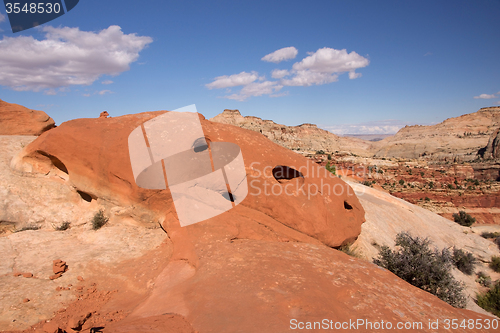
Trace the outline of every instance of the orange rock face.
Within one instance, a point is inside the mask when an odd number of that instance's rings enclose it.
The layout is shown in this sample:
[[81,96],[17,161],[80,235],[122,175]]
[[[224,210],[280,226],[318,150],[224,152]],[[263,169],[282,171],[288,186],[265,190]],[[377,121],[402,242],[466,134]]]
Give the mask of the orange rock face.
[[53,119],[49,117],[46,113],[42,111],[32,110],[17,104],[11,104],[0,100],[0,135],[39,135],[48,130],[55,127],[55,123]]
[[[228,125],[211,122],[200,116],[205,138],[211,142],[232,142],[240,146],[243,155],[249,187],[249,193],[243,202],[234,209],[201,223],[212,224],[216,221],[243,220],[261,220],[264,215],[283,229],[281,237],[289,238],[310,236],[329,246],[336,247],[356,239],[364,219],[364,211],[350,186],[321,167],[317,166],[303,157],[273,143],[258,133]],[[128,137],[131,131],[146,121],[164,113],[159,111],[112,118],[80,119],[70,121],[42,135],[28,146],[16,161],[16,167],[25,170],[37,170],[43,173],[53,170],[68,178],[72,185],[88,198],[97,199],[127,208],[128,213],[145,221],[164,221],[167,226],[175,226],[175,211],[169,190],[149,190],[137,187],[134,180],[128,150]],[[258,232],[249,230],[242,224],[239,231],[254,237],[263,238]]]

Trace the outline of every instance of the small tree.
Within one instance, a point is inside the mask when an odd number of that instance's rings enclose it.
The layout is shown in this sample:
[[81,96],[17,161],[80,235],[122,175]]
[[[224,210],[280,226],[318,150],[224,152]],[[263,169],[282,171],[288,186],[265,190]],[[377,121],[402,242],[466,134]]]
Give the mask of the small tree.
[[463,292],[464,286],[453,278],[451,271],[451,255],[447,249],[441,251],[429,249],[430,240],[411,236],[405,232],[401,232],[396,237],[396,245],[400,249],[392,251],[388,246],[383,246],[374,262],[376,264],[387,269],[409,283],[435,295],[444,301],[455,307],[464,308],[466,304],[466,299]]
[[476,219],[471,216],[464,211],[459,211],[459,214],[454,213],[453,216],[455,222],[463,226],[469,227],[474,223],[476,222]]

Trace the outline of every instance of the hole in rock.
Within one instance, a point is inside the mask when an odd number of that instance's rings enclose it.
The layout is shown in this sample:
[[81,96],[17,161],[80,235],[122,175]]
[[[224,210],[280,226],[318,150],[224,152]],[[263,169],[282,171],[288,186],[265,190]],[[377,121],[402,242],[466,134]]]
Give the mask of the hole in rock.
[[43,156],[48,157],[54,166],[61,171],[69,175],[68,170],[63,162],[56,157],[43,151],[38,151],[36,152]]
[[230,192],[226,192],[221,195],[225,198],[225,199],[229,201],[234,202],[234,195]]
[[89,202],[93,201],[91,200],[96,198],[91,197],[93,196],[85,192],[78,190],[77,191],[77,192],[81,197],[84,201]]
[[304,178],[303,174],[300,172],[290,167],[286,166],[276,166],[272,171],[274,178],[279,182],[283,181],[284,180],[290,180],[296,178]]
[[207,148],[208,150],[208,145],[210,141],[208,138],[204,137],[199,137],[201,138],[196,139],[194,143],[193,144],[193,150],[196,152],[201,152],[206,150]]
[[347,210],[352,210],[353,208],[350,204],[345,201],[344,202],[344,208]]

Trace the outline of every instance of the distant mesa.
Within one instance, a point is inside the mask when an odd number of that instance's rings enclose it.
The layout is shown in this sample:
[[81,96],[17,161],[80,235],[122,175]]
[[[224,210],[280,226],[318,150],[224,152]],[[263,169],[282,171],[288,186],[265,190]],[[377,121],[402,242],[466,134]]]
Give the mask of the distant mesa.
[[31,135],[38,136],[47,131],[55,127],[55,121],[44,112],[30,109],[20,105],[7,103],[7,102],[0,100],[0,135]]

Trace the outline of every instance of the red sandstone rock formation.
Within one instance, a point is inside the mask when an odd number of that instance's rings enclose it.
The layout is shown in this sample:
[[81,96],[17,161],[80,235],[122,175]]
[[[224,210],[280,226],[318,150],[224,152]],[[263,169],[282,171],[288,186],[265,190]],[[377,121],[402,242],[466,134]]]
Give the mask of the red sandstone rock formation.
[[48,130],[55,127],[55,123],[53,119],[49,117],[46,113],[42,111],[32,110],[20,105],[7,103],[7,102],[0,100],[0,135],[39,135]]
[[[259,220],[258,216],[266,215],[283,228],[288,238],[300,237],[291,235],[292,231],[315,238],[327,245],[335,247],[355,240],[360,231],[361,224],[364,220],[364,211],[349,185],[307,159],[273,143],[258,133],[235,127],[211,122],[203,118],[201,121],[205,135],[209,141],[233,142],[240,146],[245,163],[249,186],[249,194],[237,208],[203,223],[214,221],[242,220],[243,216],[248,219]],[[72,120],[42,135],[25,148],[22,156],[17,156],[15,163],[20,170],[28,166],[45,174],[52,169],[69,176],[69,181],[80,193],[125,207],[129,206],[129,213],[151,222],[160,220],[165,221],[176,215],[169,190],[149,190],[138,187],[134,182],[128,151],[128,136],[135,127],[164,112],[150,112],[113,118],[83,119]],[[272,169],[278,166],[289,167],[302,172],[292,179],[276,179]]]

